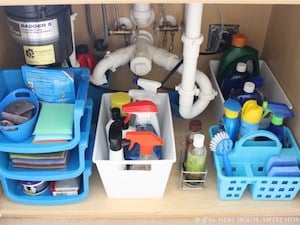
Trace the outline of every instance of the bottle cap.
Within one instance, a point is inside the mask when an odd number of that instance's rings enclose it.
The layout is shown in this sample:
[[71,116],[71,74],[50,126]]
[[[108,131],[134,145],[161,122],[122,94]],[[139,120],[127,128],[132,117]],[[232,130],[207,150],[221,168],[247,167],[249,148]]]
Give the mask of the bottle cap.
[[202,148],[204,145],[205,136],[202,134],[195,134],[194,137],[193,142],[193,146],[197,148]]
[[201,130],[202,126],[202,125],[201,121],[197,119],[194,119],[190,121],[189,124],[189,129],[193,132],[197,132]]
[[237,62],[236,71],[243,73],[245,72],[247,68],[247,64],[243,62],[239,62],[238,64]]
[[245,35],[238,33],[237,34],[233,34],[232,37],[232,43],[231,41],[232,46],[239,47],[241,48],[245,46],[247,41],[247,37]]
[[262,117],[263,111],[263,107],[258,105],[256,100],[249,100],[245,102],[242,109],[242,117],[241,115],[243,121],[250,123],[259,123]]
[[244,84],[243,91],[247,93],[253,93],[255,89],[255,84],[252,82],[245,82]]
[[110,98],[110,108],[116,108],[114,107],[120,108],[122,116],[123,115],[125,115],[123,111],[122,110],[122,106],[125,104],[129,103],[131,100],[131,98],[128,93],[124,92],[117,92],[113,94],[112,94]]
[[231,98],[227,99],[224,103],[224,109],[225,107],[224,111],[225,115],[229,118],[237,118],[239,114],[239,112],[241,108],[241,106],[239,102],[233,99],[229,99]]

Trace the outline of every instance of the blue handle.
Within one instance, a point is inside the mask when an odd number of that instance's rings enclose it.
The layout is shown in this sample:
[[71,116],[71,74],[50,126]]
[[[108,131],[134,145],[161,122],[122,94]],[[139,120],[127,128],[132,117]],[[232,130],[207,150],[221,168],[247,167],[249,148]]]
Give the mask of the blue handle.
[[240,148],[246,145],[246,142],[255,138],[260,137],[265,137],[270,139],[270,140],[275,142],[275,147],[281,148],[282,146],[281,142],[279,140],[276,135],[275,136],[272,132],[265,130],[256,130],[258,131],[253,131],[248,133],[240,139],[235,143],[236,148]]
[[223,164],[225,175],[226,176],[233,176],[233,173],[231,165],[228,158],[227,153],[223,153]]

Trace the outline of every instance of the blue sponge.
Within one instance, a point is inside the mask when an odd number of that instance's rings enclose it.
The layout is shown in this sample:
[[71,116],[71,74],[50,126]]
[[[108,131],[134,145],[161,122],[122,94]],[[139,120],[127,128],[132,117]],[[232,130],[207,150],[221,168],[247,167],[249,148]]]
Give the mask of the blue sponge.
[[268,174],[268,176],[275,176],[292,177],[300,177],[300,170],[298,166],[274,166],[276,167],[272,167]]
[[298,157],[288,156],[273,156],[269,158],[266,164],[266,171],[268,172],[274,167],[283,167],[294,166],[298,167],[299,162],[297,158]]

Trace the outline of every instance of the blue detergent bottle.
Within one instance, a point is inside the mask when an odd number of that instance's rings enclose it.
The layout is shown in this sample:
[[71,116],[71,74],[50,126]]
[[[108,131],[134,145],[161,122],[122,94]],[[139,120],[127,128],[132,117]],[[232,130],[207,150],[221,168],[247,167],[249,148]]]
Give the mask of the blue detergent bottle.
[[254,82],[248,81],[244,83],[243,88],[235,91],[230,94],[230,98],[234,99],[240,102],[241,105],[243,106],[246,101],[251,100],[256,100],[258,104],[258,105],[262,105],[263,101],[263,97],[260,92],[259,92],[255,89],[255,85]]
[[247,71],[247,64],[243,62],[238,62],[236,66],[236,70],[232,73],[227,76],[223,81],[221,85],[221,89],[224,99],[228,99],[229,96],[233,91],[238,90],[243,88],[245,82],[251,79],[251,75],[250,72]]
[[294,116],[293,112],[290,110],[286,104],[276,102],[272,102],[264,101],[263,104],[264,110],[265,108],[264,116],[268,114],[269,113],[271,113],[271,116],[270,123],[266,130],[270,131],[271,132],[277,136],[279,140],[282,144],[282,146],[285,146],[285,143],[283,123],[285,118],[293,118]]
[[224,114],[221,118],[219,124],[219,130],[227,132],[230,138],[233,142],[236,140],[240,125],[239,114],[241,107],[240,103],[238,101],[228,98],[224,103]]

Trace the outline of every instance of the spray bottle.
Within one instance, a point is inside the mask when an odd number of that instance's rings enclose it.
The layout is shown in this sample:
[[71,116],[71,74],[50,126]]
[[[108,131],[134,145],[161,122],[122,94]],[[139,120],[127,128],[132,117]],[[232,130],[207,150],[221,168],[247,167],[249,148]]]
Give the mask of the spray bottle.
[[156,104],[151,101],[147,100],[143,100],[139,101],[133,102],[123,105],[122,107],[122,111],[126,113],[127,115],[124,122],[127,123],[130,119],[133,113],[135,116],[135,124],[138,125],[142,125],[146,126],[147,125],[151,125],[153,128],[154,133],[160,137],[160,132],[158,120],[157,116],[158,110],[158,108]]
[[238,132],[239,132],[240,122],[239,118],[238,118],[241,107],[240,103],[238,101],[231,99],[227,99],[224,103],[224,114],[220,120],[219,125],[219,129],[223,131],[227,132],[230,138],[233,142],[236,140]]
[[263,108],[265,109],[264,113],[264,117],[269,113],[271,113],[271,117],[269,127],[268,125],[267,130],[273,133],[277,136],[279,140],[282,144],[284,147],[284,134],[283,123],[285,118],[294,118],[294,114],[293,113],[288,107],[286,104],[276,102],[272,102],[264,101],[263,104]]
[[[139,144],[139,148],[140,152],[138,160],[156,160],[158,159],[156,155],[154,154],[153,149],[156,146],[162,146],[163,144],[163,140],[152,132],[150,131],[139,131],[133,132],[135,131],[131,132],[127,132],[126,135],[126,139],[130,141],[129,150],[130,151],[133,147],[135,144]],[[135,166],[130,169],[138,169],[149,170],[148,165],[133,165]]]
[[241,117],[241,123],[239,133],[240,137],[241,137],[250,132],[258,130],[259,124],[262,118],[263,111],[263,107],[259,105],[258,105],[256,100],[249,100],[245,102],[242,108]]

